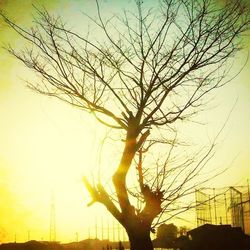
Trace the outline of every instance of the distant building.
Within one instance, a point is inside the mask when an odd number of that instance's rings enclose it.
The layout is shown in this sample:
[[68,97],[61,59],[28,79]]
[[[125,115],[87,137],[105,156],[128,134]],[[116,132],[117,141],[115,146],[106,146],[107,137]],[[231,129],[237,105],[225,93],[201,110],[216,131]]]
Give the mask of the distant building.
[[32,240],[24,243],[4,243],[0,245],[0,250],[63,250],[63,247],[57,242],[41,242]]
[[186,247],[183,247],[183,250],[223,250],[250,250],[250,236],[244,234],[240,227],[232,227],[229,225],[217,225],[205,224],[201,226],[189,231],[188,231],[189,241]]

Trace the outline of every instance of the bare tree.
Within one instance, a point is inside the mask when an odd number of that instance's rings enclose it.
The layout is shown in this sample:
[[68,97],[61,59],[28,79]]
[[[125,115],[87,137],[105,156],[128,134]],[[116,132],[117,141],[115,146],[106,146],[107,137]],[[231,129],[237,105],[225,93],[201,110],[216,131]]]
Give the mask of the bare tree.
[[[5,14],[1,14],[6,23],[28,42],[27,47],[20,51],[7,47],[8,51],[40,77],[38,83],[30,82],[29,87],[40,93],[58,98],[94,115],[99,122],[114,129],[120,129],[124,146],[120,161],[113,175],[113,182],[117,201],[110,196],[101,183],[93,185],[84,177],[84,182],[94,202],[101,202],[126,230],[133,250],[143,249],[148,250],[153,248],[150,236],[152,224],[163,212],[174,211],[173,206],[182,196],[191,192],[191,188],[185,186],[199,174],[201,169],[211,156],[213,144],[195,164],[192,157],[170,168],[170,156],[176,141],[175,136],[165,140],[154,137],[153,131],[162,128],[170,129],[179,120],[187,119],[201,110],[210,93],[226,83],[231,60],[242,47],[241,36],[249,27],[248,10],[242,1],[227,1],[221,6],[213,0],[163,0],[149,8],[149,1],[135,0],[136,11],[124,10],[123,15],[114,15],[107,19],[103,17],[99,1],[96,0],[97,17],[88,17],[95,26],[95,34],[90,30],[83,35],[72,30],[58,17],[53,16],[43,9],[37,9],[38,18],[34,20],[34,26],[28,30],[10,20]],[[147,175],[147,170],[142,165],[143,159],[157,143],[167,143],[169,151],[164,160],[159,160],[155,166],[155,174]],[[136,164],[138,184],[139,189],[128,189],[127,176],[137,155],[140,157]],[[131,195],[140,200],[140,206],[136,208],[133,204]],[[190,208],[186,206],[180,211],[176,208],[176,214]]]

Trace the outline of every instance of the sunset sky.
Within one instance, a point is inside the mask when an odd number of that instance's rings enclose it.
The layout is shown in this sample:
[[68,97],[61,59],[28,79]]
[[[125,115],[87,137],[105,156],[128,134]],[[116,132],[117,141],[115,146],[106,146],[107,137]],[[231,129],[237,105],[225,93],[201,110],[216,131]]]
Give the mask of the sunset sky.
[[[15,237],[19,242],[28,240],[28,231],[31,239],[42,240],[49,240],[50,215],[51,197],[55,197],[57,239],[64,242],[75,240],[77,231],[80,239],[87,238],[90,230],[93,237],[96,219],[100,228],[102,219],[103,224],[113,226],[113,221],[104,208],[100,205],[87,206],[90,199],[82,183],[82,176],[86,175],[91,178],[99,173],[105,182],[111,183],[112,170],[117,166],[120,151],[111,140],[105,141],[106,135],[111,132],[89,115],[53,98],[39,95],[33,92],[25,86],[24,79],[32,77],[31,73],[5,51],[1,47],[0,52],[0,243],[14,241]],[[206,125],[200,125],[193,123],[184,125],[181,133],[193,138],[194,143],[208,143],[217,134],[232,111],[224,129],[218,140],[218,150],[211,167],[225,168],[229,167],[228,171],[216,179],[213,184],[220,186],[246,185],[250,175],[250,59],[239,75],[228,84],[214,93],[214,99],[208,110],[199,116],[198,121]],[[36,0],[0,0],[0,8],[18,23],[29,26],[35,13],[32,5],[43,6],[52,13],[60,14],[76,30],[85,28],[86,24],[82,21],[82,11],[95,16],[95,1],[89,0]],[[11,43],[13,47],[21,48],[23,41],[0,20],[0,42],[2,46]],[[133,6],[133,1],[129,0],[125,1],[102,0],[103,13],[108,14],[127,6]],[[250,35],[244,39],[246,49],[240,52],[235,59],[236,70],[245,64],[250,48]]]

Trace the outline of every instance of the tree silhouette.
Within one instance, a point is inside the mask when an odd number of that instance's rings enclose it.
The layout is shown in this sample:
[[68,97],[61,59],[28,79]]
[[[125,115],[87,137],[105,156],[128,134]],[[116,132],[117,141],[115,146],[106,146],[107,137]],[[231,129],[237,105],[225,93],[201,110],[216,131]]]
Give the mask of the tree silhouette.
[[157,229],[157,241],[160,247],[165,247],[169,246],[169,247],[173,246],[174,241],[177,239],[178,228],[173,223],[169,224],[161,224]]
[[[176,137],[169,134],[178,120],[184,120],[195,114],[204,107],[204,102],[212,91],[224,85],[227,81],[226,75],[230,69],[230,61],[241,48],[241,36],[249,26],[248,10],[242,1],[228,1],[220,5],[213,0],[166,0],[152,3],[145,1],[135,0],[136,11],[124,11],[122,15],[115,15],[106,20],[102,15],[102,9],[98,0],[96,1],[97,17],[88,17],[95,27],[94,33],[91,29],[83,35],[74,31],[65,24],[61,18],[50,15],[45,9],[36,9],[38,16],[33,27],[28,30],[15,23],[5,15],[1,14],[6,23],[28,42],[27,47],[20,51],[7,47],[8,51],[40,77],[38,83],[30,82],[29,87],[42,94],[53,96],[94,115],[98,121],[107,126],[120,131],[123,139],[124,148],[117,168],[113,175],[113,184],[115,189],[116,199],[110,196],[101,183],[93,185],[84,177],[84,182],[92,198],[92,203],[101,202],[126,230],[133,250],[153,248],[150,236],[153,221],[167,211],[176,211],[172,216],[189,209],[191,206],[173,208],[179,198],[191,192],[191,187],[186,187],[198,174],[211,155],[213,145],[194,163],[194,157],[187,158],[182,162],[173,162],[177,165],[171,165],[170,157],[176,145]],[[149,168],[143,167],[143,158],[159,143],[168,147],[165,159],[157,161],[154,167],[154,174],[148,172]],[[139,189],[128,189],[127,175],[137,157],[136,167]],[[165,127],[168,138],[156,136],[154,132]],[[140,206],[136,207],[131,196],[139,199]]]

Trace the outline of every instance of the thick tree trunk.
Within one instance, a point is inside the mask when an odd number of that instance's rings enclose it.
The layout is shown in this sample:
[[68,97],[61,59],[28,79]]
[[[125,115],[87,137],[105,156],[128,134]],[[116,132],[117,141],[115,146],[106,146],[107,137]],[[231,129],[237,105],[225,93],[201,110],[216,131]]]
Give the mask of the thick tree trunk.
[[113,182],[116,192],[119,203],[121,210],[122,214],[126,216],[134,213],[134,210],[130,203],[126,185],[126,177],[137,150],[137,140],[138,132],[135,132],[138,130],[136,126],[131,125],[131,129],[128,129],[126,138],[125,145],[121,159],[118,167],[113,176]]
[[150,236],[150,232],[144,232],[146,233],[138,232],[133,231],[133,232],[128,233],[129,237],[130,245],[130,249],[133,250],[153,250],[153,245]]

